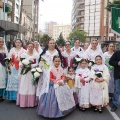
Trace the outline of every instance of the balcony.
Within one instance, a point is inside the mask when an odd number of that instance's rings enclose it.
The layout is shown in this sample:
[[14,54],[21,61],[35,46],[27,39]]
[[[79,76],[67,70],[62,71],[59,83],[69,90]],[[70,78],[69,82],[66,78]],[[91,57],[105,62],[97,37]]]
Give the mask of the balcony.
[[76,11],[77,8],[82,4],[84,4],[85,0],[76,0],[76,1],[73,5],[73,11],[72,9],[73,12]]
[[8,0],[7,5],[12,8],[12,0]]

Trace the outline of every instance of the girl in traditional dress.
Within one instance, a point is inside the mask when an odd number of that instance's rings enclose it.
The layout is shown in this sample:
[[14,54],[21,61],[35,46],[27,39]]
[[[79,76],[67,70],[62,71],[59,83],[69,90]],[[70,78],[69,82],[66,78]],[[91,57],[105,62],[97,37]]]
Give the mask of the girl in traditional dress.
[[64,83],[65,79],[65,77],[62,67],[60,66],[61,60],[60,62],[60,57],[58,56],[54,56],[53,59],[53,64],[54,64],[52,68],[51,66],[49,80],[49,84],[48,93],[45,93],[41,96],[40,101],[42,102],[39,102],[37,113],[40,115],[45,116],[43,117],[53,118],[57,118],[62,117],[66,115],[72,111],[74,109],[75,105],[74,99],[72,93],[69,88],[67,84]]
[[16,39],[15,44],[17,46],[11,49],[9,54],[8,56],[12,59],[10,65],[11,74],[8,74],[8,79],[6,91],[6,99],[11,100],[16,100],[17,98],[17,94],[19,81],[20,69],[19,65],[21,54],[25,52],[26,50],[22,48],[22,41],[20,39]]
[[68,67],[68,75],[67,73],[66,78],[69,88],[74,92],[74,88],[75,76],[74,68],[72,67]]
[[49,85],[49,83],[50,79],[49,81],[50,71],[50,67],[53,66],[53,57],[56,55],[60,56],[60,57],[62,61],[62,57],[61,54],[59,50],[55,44],[55,43],[54,39],[50,39],[48,44],[43,51],[40,56],[40,61],[39,65],[40,67],[43,71],[43,73],[42,73],[38,82],[37,91],[36,95],[38,99],[38,103],[39,101],[38,108],[38,112],[39,110],[39,104],[42,104],[41,103],[41,98],[44,93],[48,93]]
[[38,41],[34,41],[34,51],[38,53],[40,55],[42,52],[43,51]]
[[89,60],[93,60],[94,61],[96,56],[99,55],[101,55],[103,58],[103,53],[99,44],[97,40],[92,40],[92,41],[85,53],[83,58],[85,58]]
[[115,47],[113,43],[110,43],[108,46],[108,51],[104,53],[105,61],[105,63],[109,70],[110,76],[111,80],[110,78],[109,85],[109,95],[111,101],[113,96],[114,90],[114,67],[110,65],[109,66],[109,61],[114,52],[114,49]]
[[75,52],[71,50],[71,45],[70,41],[66,41],[65,45],[66,49],[63,53],[62,51],[63,60],[64,68],[64,73],[67,74],[67,71],[68,67],[74,66],[73,65],[73,58],[78,54],[76,53]]
[[[28,74],[22,75],[21,74],[19,88],[17,99],[17,105],[19,105],[21,107],[33,107],[37,105],[36,98],[36,85],[33,85],[32,82],[32,74],[30,70],[29,72],[26,73]],[[28,43],[27,50],[27,52],[23,53],[21,56],[21,58],[24,58],[30,61],[33,61],[31,65],[31,68],[37,67],[38,66],[38,62],[39,56],[35,51],[34,53],[34,44],[32,43]],[[23,67],[22,65],[21,63],[21,67]]]
[[78,92],[78,99],[80,110],[85,111],[87,107],[88,109],[90,106],[90,100],[89,102],[90,93],[89,95],[90,91],[89,83],[90,79],[90,71],[87,66],[88,64],[86,59],[81,59],[80,63],[80,67],[81,68],[77,69],[76,73],[75,82],[75,89],[76,87],[79,91]]
[[7,48],[6,47],[4,38],[0,37],[0,100],[3,101],[5,96],[6,80],[6,77],[5,64],[4,60],[8,54]]
[[95,59],[95,63],[96,63],[93,67],[92,65],[91,72],[91,78],[92,80],[90,84],[90,102],[92,106],[96,106],[95,107],[94,111],[99,111],[101,114],[102,110],[102,107],[106,106],[107,104],[108,106],[109,101],[108,92],[108,88],[110,76],[109,71],[106,65],[103,64],[102,57],[100,56],[96,56]]

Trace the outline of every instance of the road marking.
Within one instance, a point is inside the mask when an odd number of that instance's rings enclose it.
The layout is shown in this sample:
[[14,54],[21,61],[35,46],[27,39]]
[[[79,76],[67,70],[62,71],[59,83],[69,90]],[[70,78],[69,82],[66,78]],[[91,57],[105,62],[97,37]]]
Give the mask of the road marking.
[[110,106],[105,107],[107,108],[107,109],[113,117],[114,119],[115,120],[120,120],[120,119],[115,112],[111,112],[111,110]]

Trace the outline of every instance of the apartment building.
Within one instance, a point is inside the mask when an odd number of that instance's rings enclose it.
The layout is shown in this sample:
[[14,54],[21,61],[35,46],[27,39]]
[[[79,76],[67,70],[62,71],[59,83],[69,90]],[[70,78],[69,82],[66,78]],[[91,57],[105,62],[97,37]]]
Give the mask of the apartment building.
[[76,28],[76,27],[80,29],[81,30],[85,30],[83,31],[87,32],[87,38],[89,41],[93,39],[104,40],[106,35],[106,12],[107,12],[105,8],[107,5],[107,0],[73,0],[72,18],[72,29]]
[[49,35],[51,37],[53,37],[53,29],[54,25],[57,25],[57,23],[52,21],[50,22],[46,22],[45,25],[45,33]]
[[67,38],[68,38],[71,31],[71,25],[67,24],[69,25],[54,25],[53,28],[53,37],[56,41],[57,40],[60,34],[61,32],[62,34],[64,39],[67,40]]

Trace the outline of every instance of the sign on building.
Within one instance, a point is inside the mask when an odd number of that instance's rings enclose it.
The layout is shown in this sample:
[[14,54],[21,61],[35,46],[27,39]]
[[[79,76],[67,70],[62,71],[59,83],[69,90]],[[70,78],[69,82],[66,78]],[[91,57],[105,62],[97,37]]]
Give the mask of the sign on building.
[[112,15],[111,20],[112,20],[111,27],[114,33],[120,36],[120,8],[116,8],[114,7],[112,8],[111,9],[111,17]]

